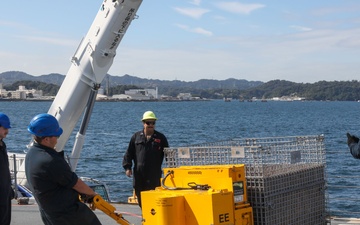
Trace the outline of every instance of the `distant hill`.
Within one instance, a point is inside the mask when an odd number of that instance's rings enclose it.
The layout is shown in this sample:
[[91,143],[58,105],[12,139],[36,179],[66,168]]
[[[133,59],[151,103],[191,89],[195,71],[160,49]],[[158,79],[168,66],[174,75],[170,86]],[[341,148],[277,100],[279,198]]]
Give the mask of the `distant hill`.
[[302,97],[308,100],[315,100],[322,101],[326,100],[335,101],[356,101],[360,100],[360,82],[356,80],[348,81],[320,81],[312,84],[306,83],[296,83],[288,81],[282,80],[273,80],[259,86],[242,91],[240,95],[245,99],[248,99],[252,97],[263,98],[267,99],[275,97],[288,96],[297,96]]
[[10,71],[6,72],[0,73],[0,83],[4,84],[3,85],[3,86],[8,85],[10,85],[18,81],[38,81],[46,83],[53,84],[60,86],[64,80],[65,76],[60,74],[54,74],[56,73],[45,75],[37,76],[33,76],[23,72],[19,71]]
[[[107,75],[102,83],[102,87],[106,87],[107,80],[109,82],[109,86],[112,87],[120,85],[134,85],[139,87],[148,88],[152,88],[156,87],[160,88],[164,87],[169,88],[173,87],[180,88],[208,89],[229,89],[244,90],[258,86],[264,83],[260,81],[249,81],[242,79],[238,80],[233,78],[222,80],[202,79],[197,81],[193,81],[189,82],[176,80],[170,81],[161,80],[155,79],[145,79],[132,76],[128,75],[121,76],[117,76]],[[53,84],[60,86],[65,78],[65,75],[54,73],[46,75],[36,76],[31,75],[23,72],[17,71],[9,71],[7,72],[0,73],[0,82],[3,86],[12,84],[18,81],[23,81],[27,80],[32,81],[38,81],[46,83]]]
[[[153,88],[158,87],[160,95],[165,95],[175,97],[180,93],[191,93],[193,97],[197,97],[209,99],[220,99],[224,98],[241,99],[270,99],[275,97],[290,96],[295,96],[304,98],[307,100],[320,100],[341,101],[356,101],[360,100],[360,82],[356,80],[348,81],[320,81],[312,84],[308,83],[298,83],[282,80],[273,80],[265,83],[258,81],[252,81],[233,79],[219,80],[203,79],[196,81],[190,82],[175,80],[169,81],[154,79],[144,79],[128,75],[120,76],[115,76],[107,75],[102,84],[103,89],[107,87],[106,83],[109,83],[109,89],[107,90],[109,95],[119,94],[123,94],[126,88]],[[20,85],[25,85],[26,88],[32,88],[44,90],[45,95],[55,95],[65,76],[60,74],[51,74],[39,76],[34,76],[18,71],[11,71],[0,73],[0,83],[14,91]]]

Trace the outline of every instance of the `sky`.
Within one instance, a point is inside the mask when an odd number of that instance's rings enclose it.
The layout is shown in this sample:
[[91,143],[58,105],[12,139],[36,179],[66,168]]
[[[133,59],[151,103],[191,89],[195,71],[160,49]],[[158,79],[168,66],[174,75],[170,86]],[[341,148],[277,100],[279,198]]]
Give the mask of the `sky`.
[[[304,0],[300,1],[280,0],[170,0],[143,0],[137,13],[138,18],[132,22],[117,50],[117,54],[113,64],[108,73],[113,76],[122,76],[126,74],[142,78],[166,80],[195,81],[203,79],[225,80],[231,78],[266,82],[278,79],[301,83],[313,83],[319,81],[340,81],[359,80],[360,74],[360,0]],[[64,0],[58,1],[34,0],[2,1],[0,20],[0,73],[8,71],[21,71],[36,76],[53,73],[66,74],[70,66],[70,59],[75,52],[81,40],[87,33],[102,3],[100,0]]]

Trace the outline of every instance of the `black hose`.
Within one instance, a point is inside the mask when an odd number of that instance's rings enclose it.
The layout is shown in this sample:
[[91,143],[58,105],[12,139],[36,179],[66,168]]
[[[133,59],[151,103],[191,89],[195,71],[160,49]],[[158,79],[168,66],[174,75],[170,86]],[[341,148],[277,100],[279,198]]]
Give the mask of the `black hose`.
[[192,190],[190,189],[199,190],[207,190],[211,187],[209,185],[205,184],[206,185],[201,185],[197,184],[194,182],[189,182],[188,184],[189,188],[179,187],[169,187],[165,185],[165,181],[169,175],[174,174],[174,172],[172,169],[170,172],[169,170],[162,180],[161,185],[164,189],[171,190]]

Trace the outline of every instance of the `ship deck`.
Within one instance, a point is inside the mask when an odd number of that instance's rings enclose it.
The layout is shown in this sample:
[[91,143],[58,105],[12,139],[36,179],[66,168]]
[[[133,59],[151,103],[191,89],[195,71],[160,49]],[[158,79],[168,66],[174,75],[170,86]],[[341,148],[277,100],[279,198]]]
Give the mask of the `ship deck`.
[[[12,200],[12,220],[11,225],[37,224],[42,224],[39,211],[37,204],[19,205],[16,200]],[[115,212],[121,213],[125,219],[129,221],[132,224],[137,225],[141,225],[142,223],[141,208],[136,204],[111,203],[118,210]],[[360,219],[356,218],[331,218],[327,224],[328,225],[360,225]],[[95,213],[103,225],[107,225],[118,224],[116,221],[101,211],[99,210],[94,210]]]
[[[16,200],[12,200],[12,218],[11,225],[15,225],[34,224],[38,225],[43,224],[40,217],[39,209],[37,204],[19,205]],[[141,210],[139,206],[134,204],[115,204],[111,204],[116,208],[117,212],[122,214],[124,218],[132,224],[141,225],[142,216],[141,215]],[[118,224],[114,219],[99,210],[94,210],[95,213],[103,225],[107,225]]]

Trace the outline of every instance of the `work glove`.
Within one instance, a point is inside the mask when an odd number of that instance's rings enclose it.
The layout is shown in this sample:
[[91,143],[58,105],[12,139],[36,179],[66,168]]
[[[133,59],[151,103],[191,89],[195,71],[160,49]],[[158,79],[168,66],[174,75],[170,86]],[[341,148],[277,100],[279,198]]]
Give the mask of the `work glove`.
[[83,203],[91,204],[93,201],[94,196],[87,195],[83,194],[80,194],[80,198]]
[[353,135],[351,135],[348,133],[346,134],[348,139],[347,140],[348,147],[351,143],[358,143],[359,142],[359,138]]

